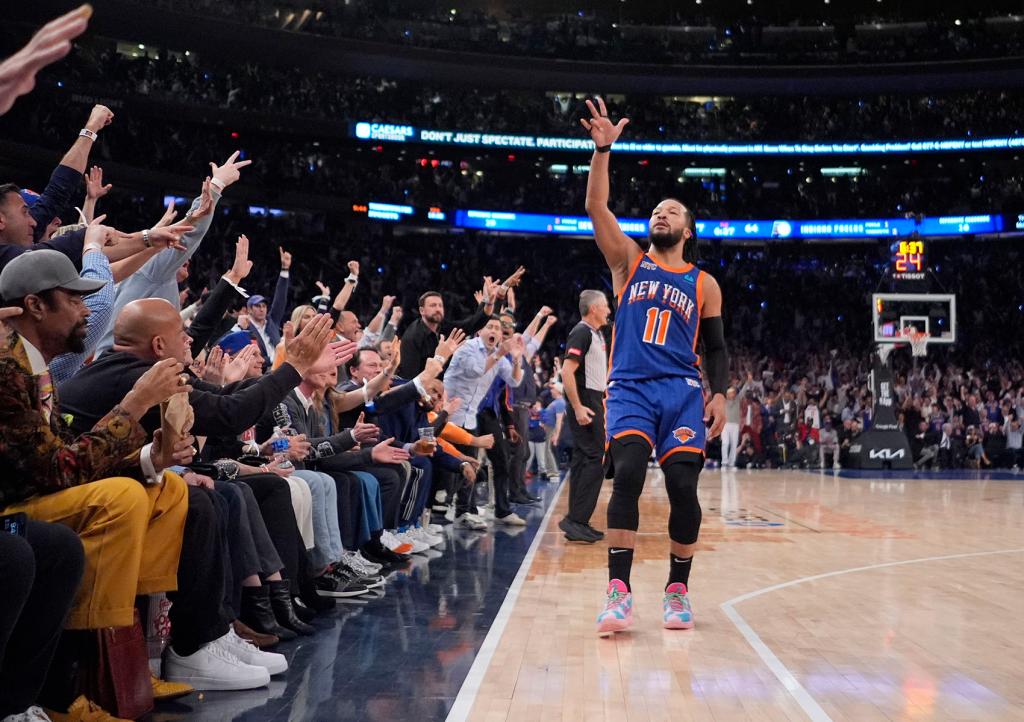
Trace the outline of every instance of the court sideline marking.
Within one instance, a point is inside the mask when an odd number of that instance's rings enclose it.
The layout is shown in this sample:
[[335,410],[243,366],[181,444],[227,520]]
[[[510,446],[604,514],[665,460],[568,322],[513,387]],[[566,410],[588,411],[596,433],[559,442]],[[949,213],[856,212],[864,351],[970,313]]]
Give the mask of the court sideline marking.
[[722,603],[720,607],[765,664],[813,722],[832,722],[832,719],[800,683],[795,676],[770,649],[736,609],[734,605],[765,594],[812,581],[848,574],[885,568],[921,563],[1002,554],[1024,553],[1023,548],[945,555],[883,563],[840,570],[796,579],[737,596]]
[[483,681],[517,601],[525,580],[563,489],[568,483],[568,476],[559,485],[541,521],[534,538],[480,648],[447,717],[445,722],[464,722],[469,716]]

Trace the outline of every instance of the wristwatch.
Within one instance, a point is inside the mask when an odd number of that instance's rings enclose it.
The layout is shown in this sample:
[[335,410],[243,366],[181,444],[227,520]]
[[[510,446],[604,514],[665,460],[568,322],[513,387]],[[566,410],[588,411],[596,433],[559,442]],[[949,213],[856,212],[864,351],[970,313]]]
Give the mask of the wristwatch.
[[228,481],[236,479],[239,473],[239,464],[229,459],[222,459],[214,462],[214,465],[218,472],[219,479]]

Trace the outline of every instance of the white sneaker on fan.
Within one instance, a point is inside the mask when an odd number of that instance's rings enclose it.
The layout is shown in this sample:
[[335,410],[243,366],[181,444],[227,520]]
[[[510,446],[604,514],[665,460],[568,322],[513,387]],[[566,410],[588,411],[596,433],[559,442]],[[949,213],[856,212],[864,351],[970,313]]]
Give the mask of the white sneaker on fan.
[[346,552],[343,556],[343,561],[349,566],[354,569],[362,576],[372,576],[381,574],[382,566],[371,562],[364,557],[358,552]]
[[163,668],[165,680],[177,682],[183,682],[191,685],[197,690],[241,690],[252,689],[268,685],[270,681],[270,673],[266,668],[245,663],[233,651],[230,643],[223,637],[206,644],[192,655],[180,656],[170,646],[167,650]]
[[412,545],[412,554],[418,554],[426,551],[430,546],[424,542],[418,539],[409,530],[405,532],[400,532],[394,535],[400,542]]
[[456,519],[455,523],[457,527],[477,531],[486,531],[488,528],[486,522],[480,517],[474,514],[469,513],[465,513]]
[[288,669],[287,659],[281,654],[261,651],[253,644],[240,637],[230,628],[228,633],[222,640],[227,647],[243,662],[250,665],[265,668],[272,675],[283,673]]
[[410,546],[414,546],[409,543],[401,541],[395,533],[388,530],[383,530],[380,540],[381,544],[393,552],[405,554],[411,553]]
[[409,529],[407,533],[413,538],[425,544],[429,547],[436,547],[442,545],[444,542],[444,538],[433,534],[424,529],[419,527]]

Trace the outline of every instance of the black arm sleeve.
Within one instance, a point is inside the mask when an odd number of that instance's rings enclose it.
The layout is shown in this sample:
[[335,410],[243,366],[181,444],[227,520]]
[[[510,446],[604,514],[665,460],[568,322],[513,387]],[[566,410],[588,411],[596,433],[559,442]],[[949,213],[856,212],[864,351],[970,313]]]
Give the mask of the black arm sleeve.
[[450,322],[444,322],[447,329],[447,335],[450,335],[452,329],[459,328],[465,332],[467,337],[471,337],[485,325],[490,318],[485,312],[485,306],[481,303],[477,307],[473,314],[465,318]]
[[370,405],[372,412],[378,415],[389,413],[411,402],[417,401],[420,396],[419,391],[411,380],[385,392],[372,401]]
[[709,383],[712,394],[725,394],[729,381],[729,361],[724,336],[724,326],[721,316],[701,318],[701,329],[703,333],[706,369]]
[[192,337],[196,352],[206,347],[214,337],[214,333],[218,329],[225,314],[234,300],[241,297],[236,288],[222,277],[210,293],[207,299],[194,318],[187,332]]
[[440,436],[448,421],[448,411],[443,410],[438,413],[432,425],[436,436]]

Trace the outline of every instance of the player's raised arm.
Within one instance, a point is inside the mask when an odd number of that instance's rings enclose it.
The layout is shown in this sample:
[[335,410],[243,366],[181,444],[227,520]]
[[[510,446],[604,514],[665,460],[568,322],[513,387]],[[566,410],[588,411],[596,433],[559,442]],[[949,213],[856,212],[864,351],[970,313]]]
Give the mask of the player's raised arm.
[[579,120],[584,128],[588,130],[596,146],[591,162],[586,197],[586,210],[593,224],[595,239],[613,275],[613,290],[617,293],[626,280],[632,263],[641,252],[639,246],[620,229],[617,219],[608,207],[610,190],[609,173],[609,158],[612,145],[618,138],[629,120],[625,117],[613,124],[608,117],[607,110],[603,99],[597,97],[597,107],[588,99],[586,103],[592,118]]

